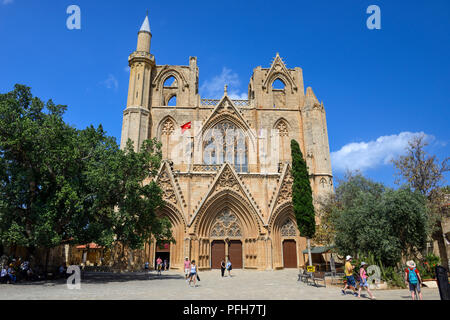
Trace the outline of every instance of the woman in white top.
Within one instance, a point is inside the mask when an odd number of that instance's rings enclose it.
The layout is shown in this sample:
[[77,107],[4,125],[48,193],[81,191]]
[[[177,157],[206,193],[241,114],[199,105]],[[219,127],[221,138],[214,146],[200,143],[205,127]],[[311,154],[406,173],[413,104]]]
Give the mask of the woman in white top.
[[197,276],[197,267],[195,263],[195,260],[192,260],[190,268],[189,281],[189,287],[191,283],[191,281],[194,281],[194,286],[196,286]]

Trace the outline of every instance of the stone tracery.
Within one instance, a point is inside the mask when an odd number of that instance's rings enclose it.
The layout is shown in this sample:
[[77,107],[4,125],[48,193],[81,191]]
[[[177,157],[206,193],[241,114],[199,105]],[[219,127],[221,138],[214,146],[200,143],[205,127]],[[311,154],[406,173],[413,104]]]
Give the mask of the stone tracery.
[[225,209],[216,219],[211,232],[211,237],[238,237],[242,236],[241,228],[240,228],[237,217],[228,209]]
[[281,228],[281,236],[296,236],[297,233],[295,224],[289,219],[287,219]]
[[162,126],[161,133],[163,135],[169,135],[173,134],[174,130],[175,130],[175,126],[172,120],[170,119],[166,119]]
[[248,171],[248,146],[247,139],[242,129],[238,128],[235,124],[227,120],[225,120],[220,122],[205,132],[203,139],[203,162],[206,164],[221,164],[226,162],[234,166],[237,172],[244,172]]

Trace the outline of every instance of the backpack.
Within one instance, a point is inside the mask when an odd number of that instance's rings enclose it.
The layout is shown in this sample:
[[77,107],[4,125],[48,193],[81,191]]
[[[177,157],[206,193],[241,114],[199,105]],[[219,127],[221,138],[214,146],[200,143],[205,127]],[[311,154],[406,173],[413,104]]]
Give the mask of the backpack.
[[408,268],[408,279],[409,283],[413,284],[417,284],[418,280],[417,275],[415,271],[416,271],[416,268],[412,269],[412,270]]

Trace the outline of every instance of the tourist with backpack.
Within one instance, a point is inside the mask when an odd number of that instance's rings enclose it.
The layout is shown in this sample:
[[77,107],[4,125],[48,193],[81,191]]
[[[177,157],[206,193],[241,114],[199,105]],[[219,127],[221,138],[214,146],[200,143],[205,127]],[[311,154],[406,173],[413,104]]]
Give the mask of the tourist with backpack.
[[415,300],[415,293],[417,289],[418,295],[420,300],[422,300],[421,286],[422,280],[420,276],[420,274],[416,267],[416,265],[414,261],[411,260],[406,262],[407,267],[405,270],[405,283],[410,286],[409,287],[409,288],[411,295],[412,300]]

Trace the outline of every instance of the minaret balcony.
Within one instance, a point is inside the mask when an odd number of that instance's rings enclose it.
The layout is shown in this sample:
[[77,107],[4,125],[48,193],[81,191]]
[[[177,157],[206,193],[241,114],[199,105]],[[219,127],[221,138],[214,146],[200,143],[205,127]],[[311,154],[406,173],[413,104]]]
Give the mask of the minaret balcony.
[[128,60],[130,64],[133,60],[137,61],[142,60],[142,61],[146,61],[150,60],[154,65],[155,61],[154,55],[153,55],[150,53],[143,51],[136,51],[132,53],[131,53],[128,59]]

